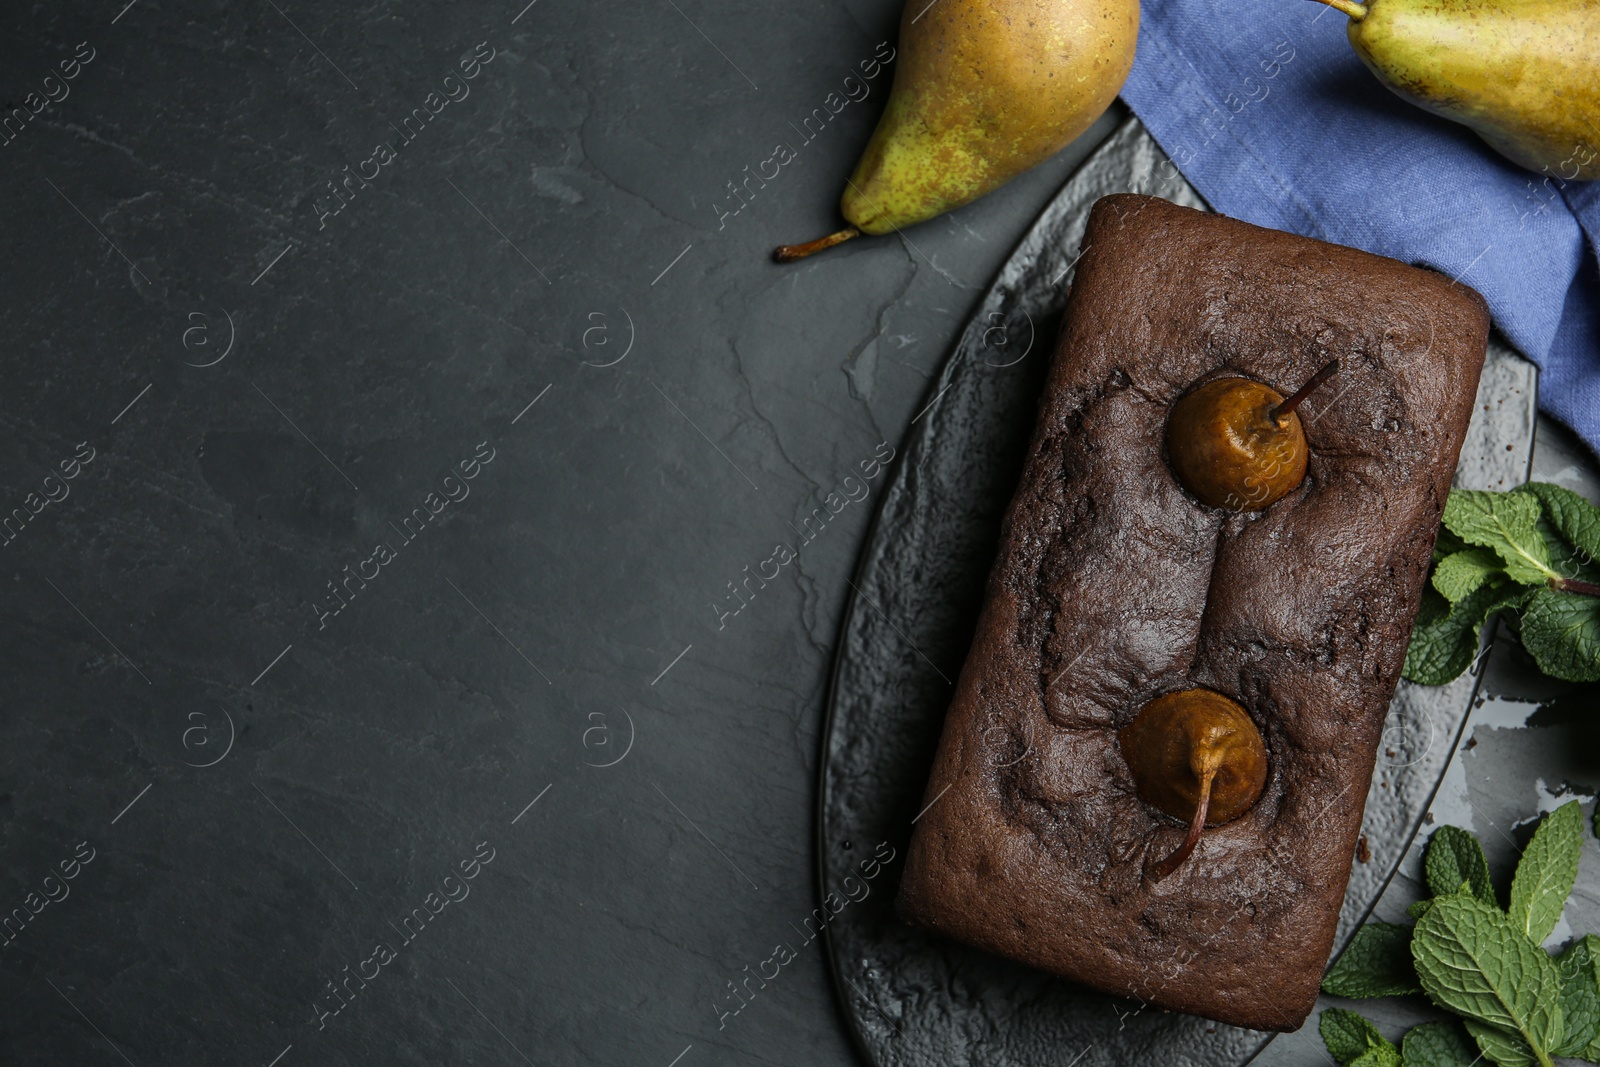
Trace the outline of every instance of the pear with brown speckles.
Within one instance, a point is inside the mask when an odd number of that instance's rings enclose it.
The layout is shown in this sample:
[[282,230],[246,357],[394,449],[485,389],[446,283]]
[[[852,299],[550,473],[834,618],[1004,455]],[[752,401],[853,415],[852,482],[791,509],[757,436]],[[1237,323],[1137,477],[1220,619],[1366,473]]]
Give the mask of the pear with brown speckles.
[[1058,152],[1102,115],[1121,89],[1133,62],[1139,17],[1138,0],[910,0],[902,17],[899,60],[885,112],[841,196],[841,211],[849,227],[815,242],[778,248],[773,255],[780,263],[797,259],[861,234],[884,234],[936,216],[977,199]]
[[1528,169],[1566,180],[1600,179],[1600,0],[1321,0],[1351,17],[1347,34],[1357,54],[1388,89],[1421,108],[1466,125],[1503,156]]

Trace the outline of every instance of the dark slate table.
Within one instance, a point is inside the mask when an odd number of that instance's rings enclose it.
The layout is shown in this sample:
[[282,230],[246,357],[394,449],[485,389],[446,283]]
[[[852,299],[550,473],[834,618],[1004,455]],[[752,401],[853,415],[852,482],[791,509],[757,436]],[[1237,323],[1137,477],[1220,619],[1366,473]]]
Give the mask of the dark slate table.
[[[900,238],[862,241],[789,269],[766,262],[769,247],[832,229],[836,195],[887,94],[897,2],[771,6],[678,0],[601,9],[555,1],[329,8],[277,0],[230,4],[19,4],[0,17],[4,382],[0,469],[9,596],[0,615],[2,916],[0,1062],[70,1064],[845,1063],[853,1055],[815,942],[735,1017],[717,1005],[814,907],[811,831],[822,694],[848,578],[882,483],[843,480],[891,457],[969,310],[1023,229],[1115,119],[999,194]],[[1524,816],[1538,765],[1522,748],[1495,761]],[[769,581],[776,544],[806,543]],[[1593,792],[1600,775],[1541,778]]]

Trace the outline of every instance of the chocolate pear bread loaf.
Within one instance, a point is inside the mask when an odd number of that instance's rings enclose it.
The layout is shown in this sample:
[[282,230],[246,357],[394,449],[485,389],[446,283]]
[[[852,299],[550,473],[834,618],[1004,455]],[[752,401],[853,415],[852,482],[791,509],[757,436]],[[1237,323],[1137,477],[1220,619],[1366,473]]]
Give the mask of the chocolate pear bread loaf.
[[[1139,196],[1117,195],[1095,204],[1019,487],[1009,509],[976,632],[949,709],[907,859],[898,905],[904,918],[950,937],[1139,1002],[1260,1030],[1296,1030],[1312,1010],[1334,937],[1382,729],[1398,679],[1485,353],[1490,315],[1477,292],[1427,269]],[[1281,400],[1337,359],[1337,372],[1298,405],[1306,474],[1269,505],[1205,506],[1174,476],[1166,434],[1174,403],[1207,383],[1230,377],[1269,386]],[[1132,765],[1177,768],[1185,782],[1136,781]],[[1199,843],[1182,852],[1195,809]],[[1213,771],[1221,800],[1203,807]]]

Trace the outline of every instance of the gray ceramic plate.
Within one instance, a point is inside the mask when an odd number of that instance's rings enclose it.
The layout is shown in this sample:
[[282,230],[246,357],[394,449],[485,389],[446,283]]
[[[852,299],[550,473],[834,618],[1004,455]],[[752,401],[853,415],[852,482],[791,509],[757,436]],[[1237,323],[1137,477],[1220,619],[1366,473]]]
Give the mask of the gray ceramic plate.
[[[955,677],[966,654],[1003,514],[1019,474],[1049,353],[1090,205],[1102,195],[1136,190],[1206,209],[1136,119],[1128,119],[1064,186],[1003,268],[930,391],[927,406],[916,418],[858,568],[837,654],[820,773],[819,868],[822,896],[834,914],[826,928],[838,991],[859,1047],[869,1062],[884,1067],[940,1067],[977,1063],[1061,1067],[1157,1062],[1166,1067],[1239,1064],[1258,1053],[1272,1037],[1109,997],[910,928],[894,918],[891,900]],[[1400,684],[1367,805],[1364,827],[1371,858],[1354,863],[1336,948],[1369,912],[1415,836],[1462,730],[1478,681],[1470,675],[1439,689]],[[1477,488],[1504,488],[1523,482],[1532,445],[1536,379],[1532,366],[1495,341],[1455,484]],[[862,864],[886,843],[895,856],[874,879],[864,879]]]

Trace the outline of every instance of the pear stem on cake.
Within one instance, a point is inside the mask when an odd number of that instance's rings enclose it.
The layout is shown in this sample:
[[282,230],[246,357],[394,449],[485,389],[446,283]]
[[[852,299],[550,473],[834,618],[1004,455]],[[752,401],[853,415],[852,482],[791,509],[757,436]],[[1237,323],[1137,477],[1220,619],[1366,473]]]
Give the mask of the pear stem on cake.
[[1359,21],[1365,18],[1368,13],[1368,6],[1353,0],[1317,0],[1349,16],[1352,20]]
[[1209,809],[1213,782],[1222,759],[1215,753],[1206,752],[1201,758],[1203,765],[1199,778],[1200,791],[1195,811],[1186,835],[1177,849],[1171,855],[1151,866],[1150,875],[1153,881],[1161,881],[1178,869],[1189,857],[1197,845],[1203,833]]
[[1282,425],[1289,414],[1295,410],[1311,393],[1339,371],[1339,361],[1334,359],[1320,369],[1298,390],[1268,412],[1268,418],[1275,424]]
[[780,246],[773,251],[773,259],[780,263],[793,262],[837,245],[860,235],[861,231],[854,226],[848,227],[819,239],[805,243]]

